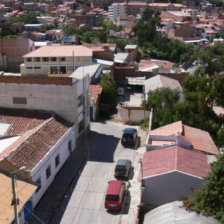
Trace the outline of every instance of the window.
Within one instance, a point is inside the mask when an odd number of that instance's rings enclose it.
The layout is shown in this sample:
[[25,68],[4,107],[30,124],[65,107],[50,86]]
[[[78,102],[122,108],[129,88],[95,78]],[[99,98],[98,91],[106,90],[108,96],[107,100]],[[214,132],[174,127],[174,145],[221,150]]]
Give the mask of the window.
[[78,107],[82,105],[83,103],[83,96],[81,94],[78,98]]
[[44,62],[48,62],[49,60],[49,58],[47,57],[43,57],[42,60]]
[[68,66],[67,69],[69,71],[74,71],[76,69],[72,66]]
[[55,167],[57,167],[60,163],[60,158],[59,153],[55,158]]
[[49,59],[53,62],[56,62],[57,60],[57,58],[56,57],[52,57]]
[[50,69],[50,73],[53,74],[58,74],[58,70],[59,71],[57,66],[51,66]]
[[26,58],[26,62],[32,62],[32,58]]
[[31,67],[26,67],[27,71],[28,70],[34,69]]
[[71,139],[68,143],[68,150],[71,155],[72,152],[72,144]]
[[73,61],[73,57],[67,57],[66,60],[69,61]]
[[27,98],[25,98],[13,97],[13,104],[27,104]]
[[66,61],[65,57],[61,57],[60,60],[60,61],[64,62],[62,61]]
[[50,177],[51,173],[51,166],[49,166],[46,170],[46,179],[48,179]]
[[37,57],[35,58],[34,59],[35,62],[40,62],[40,57]]
[[41,178],[38,178],[37,182],[36,180],[36,184],[38,185],[38,187],[35,192],[36,193],[40,190],[41,186]]

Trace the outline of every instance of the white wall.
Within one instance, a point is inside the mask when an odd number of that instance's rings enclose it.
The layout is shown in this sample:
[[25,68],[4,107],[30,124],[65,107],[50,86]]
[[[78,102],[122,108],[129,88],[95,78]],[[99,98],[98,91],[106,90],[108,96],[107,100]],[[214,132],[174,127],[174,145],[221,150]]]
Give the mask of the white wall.
[[196,189],[200,188],[203,182],[203,179],[175,171],[173,172],[168,173],[160,175],[159,175],[149,178],[144,179],[145,186],[146,188],[143,197],[144,202],[148,204],[156,205],[156,206],[171,202],[177,200],[179,200],[184,197],[188,197],[192,195],[192,191],[191,191],[190,187],[192,187]]
[[[77,109],[75,106],[75,102],[77,99],[75,88],[75,84],[71,86],[69,85],[49,85],[14,83],[0,83],[0,107],[13,108],[36,109],[54,111],[65,119],[71,122],[75,122],[75,117],[77,114]],[[13,97],[27,98],[27,104],[13,104]]]
[[[75,125],[73,125],[66,133],[56,144],[42,160],[38,163],[36,167],[35,166],[31,172],[32,180],[32,181],[36,182],[41,176],[41,187],[39,191],[32,196],[33,206],[34,207],[38,202],[50,185],[54,178],[57,173],[63,165],[70,155],[70,153],[68,150],[68,143],[71,139],[72,143],[72,150],[74,151],[76,144]],[[46,180],[46,170],[49,166],[50,164],[51,166],[51,173],[50,177]],[[60,155],[60,163],[56,168],[55,165],[55,159],[58,154]],[[55,197],[57,196],[56,194]]]
[[144,120],[144,114],[145,112],[145,118],[146,120],[149,116],[150,111],[146,111],[144,112],[144,109],[132,109],[128,107],[121,107],[123,108],[117,107],[118,115],[120,120],[127,123],[134,124],[139,124],[139,122]]

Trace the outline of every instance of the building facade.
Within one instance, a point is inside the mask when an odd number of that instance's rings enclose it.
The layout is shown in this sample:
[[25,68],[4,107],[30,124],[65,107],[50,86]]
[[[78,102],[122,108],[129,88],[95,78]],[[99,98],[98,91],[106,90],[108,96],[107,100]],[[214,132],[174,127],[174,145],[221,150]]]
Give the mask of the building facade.
[[20,69],[21,67],[21,72],[22,76],[40,76],[59,77],[57,76],[65,77],[70,75],[77,67],[92,64],[92,60],[93,50],[83,46],[79,45],[57,45],[53,46],[48,46],[40,48],[30,53],[23,56],[24,60],[24,64],[21,64]]

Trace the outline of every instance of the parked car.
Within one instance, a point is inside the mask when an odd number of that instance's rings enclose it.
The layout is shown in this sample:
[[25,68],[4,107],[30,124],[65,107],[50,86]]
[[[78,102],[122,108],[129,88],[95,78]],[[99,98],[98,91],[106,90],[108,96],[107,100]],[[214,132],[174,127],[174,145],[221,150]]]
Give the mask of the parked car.
[[126,186],[125,182],[117,180],[110,180],[105,199],[105,208],[109,210],[119,211],[121,210],[125,195],[126,190]]
[[128,180],[130,172],[131,172],[132,166],[132,162],[129,160],[125,159],[121,159],[119,160],[118,160],[115,168],[115,172],[114,176],[115,178],[119,178],[123,179]]
[[121,143],[124,146],[133,146],[135,145],[138,138],[137,134],[137,130],[134,128],[125,128],[124,132],[122,136]]

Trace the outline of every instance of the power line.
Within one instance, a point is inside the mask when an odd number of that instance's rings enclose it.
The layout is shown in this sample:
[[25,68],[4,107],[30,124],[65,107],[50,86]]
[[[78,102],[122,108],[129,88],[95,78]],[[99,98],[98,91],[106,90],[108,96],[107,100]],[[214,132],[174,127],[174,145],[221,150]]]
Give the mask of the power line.
[[[24,203],[24,208],[28,210],[41,224],[45,224],[39,217],[32,212],[32,210],[31,210],[25,206],[25,205]],[[22,200],[21,202],[23,203]]]

